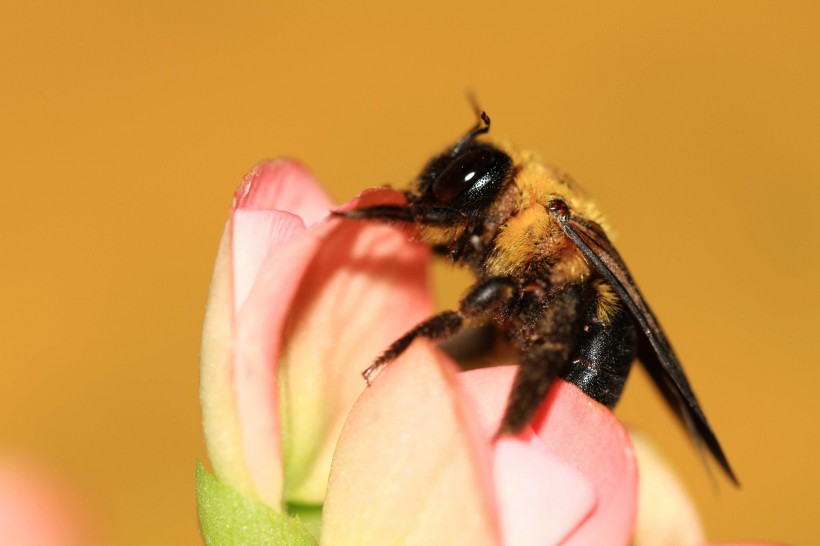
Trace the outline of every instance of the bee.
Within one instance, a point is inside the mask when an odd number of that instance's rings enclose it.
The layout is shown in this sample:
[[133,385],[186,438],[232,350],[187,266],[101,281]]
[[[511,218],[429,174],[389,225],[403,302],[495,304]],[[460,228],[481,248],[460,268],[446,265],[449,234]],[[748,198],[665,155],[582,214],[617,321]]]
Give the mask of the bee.
[[405,194],[406,204],[373,205],[334,213],[345,218],[416,226],[419,236],[434,252],[472,271],[477,279],[459,303],[459,308],[431,316],[394,342],[362,375],[368,383],[382,366],[397,358],[419,336],[442,342],[469,328],[492,327],[516,356],[519,366],[497,434],[515,434],[530,422],[557,377],[563,378],[600,403],[613,408],[618,401],[635,357],[640,361],[699,449],[705,446],[731,481],[739,484],[726,457],[661,326],[642,295],[622,259],[610,241],[600,212],[572,178],[541,163],[533,153],[514,149],[507,144],[480,138],[490,131],[490,116],[476,108],[479,120],[451,147],[430,160]]

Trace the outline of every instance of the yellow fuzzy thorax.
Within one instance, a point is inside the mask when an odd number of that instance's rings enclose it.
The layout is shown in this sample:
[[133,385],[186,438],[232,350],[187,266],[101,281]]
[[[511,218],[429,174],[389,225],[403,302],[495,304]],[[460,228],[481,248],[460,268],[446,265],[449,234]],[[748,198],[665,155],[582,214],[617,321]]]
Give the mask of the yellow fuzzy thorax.
[[522,208],[536,204],[544,206],[553,198],[559,197],[565,201],[574,215],[579,216],[598,223],[608,232],[603,216],[593,201],[583,189],[572,177],[555,167],[545,164],[537,153],[527,150],[517,150],[505,141],[493,143],[511,157],[513,164],[519,169],[515,181],[521,192],[521,200]]
[[509,155],[516,170],[514,182],[519,191],[518,212],[500,228],[495,241],[495,250],[486,265],[490,275],[519,275],[527,273],[536,264],[550,263],[549,274],[551,282],[558,283],[586,280],[590,273],[589,266],[579,251],[565,236],[559,225],[545,207],[552,199],[560,198],[566,202],[573,214],[597,222],[603,226],[602,216],[595,205],[571,177],[541,162],[535,153],[528,151],[518,151],[505,142],[498,142],[494,144]]

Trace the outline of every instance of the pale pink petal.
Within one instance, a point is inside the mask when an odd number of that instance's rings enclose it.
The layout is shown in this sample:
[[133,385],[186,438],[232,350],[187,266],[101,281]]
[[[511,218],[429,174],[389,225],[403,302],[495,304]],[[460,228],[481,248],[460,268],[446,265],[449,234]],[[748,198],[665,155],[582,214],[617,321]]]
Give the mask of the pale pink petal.
[[361,396],[350,412],[335,453],[323,516],[322,541],[334,545],[394,544],[415,545],[443,544],[452,545],[500,545],[500,539],[492,498],[490,449],[483,439],[472,412],[461,394],[454,364],[425,342],[415,342],[400,359],[388,366]]
[[[597,498],[590,482],[571,466],[555,457],[529,426],[516,438],[500,438],[495,445],[494,476],[497,502],[505,544],[519,546],[558,544],[578,527],[596,506]],[[517,366],[501,366],[470,371],[459,375],[459,379],[481,424],[483,435],[489,442],[497,430],[505,409]]]
[[[271,328],[280,328],[283,315],[287,309],[288,299],[294,292],[303,271],[317,247],[315,240],[300,236],[305,230],[300,219],[285,212],[256,210],[236,210],[233,221],[234,341],[232,384],[245,462],[254,483],[254,489],[261,498],[273,506],[281,502],[283,482],[279,423],[276,413],[275,385],[277,380],[275,362],[277,358],[277,337],[272,334]],[[261,271],[268,262],[278,259],[287,259],[286,266],[277,277],[266,276],[267,272]],[[251,296],[252,290],[261,280],[272,285],[259,289]]]
[[594,508],[597,500],[589,482],[579,473],[549,453],[537,437],[531,435],[527,441],[516,438],[500,438],[496,444],[494,462],[494,480],[505,545],[513,546],[542,546],[560,544],[584,519]]
[[233,382],[234,314],[230,225],[227,225],[221,240],[212,278],[202,338],[200,366],[200,400],[204,433],[208,455],[215,473],[221,480],[239,490],[255,494],[255,488],[245,461]]
[[[236,194],[231,218],[222,239],[216,261],[203,333],[200,394],[207,447],[216,474],[227,483],[243,491],[259,493],[274,506],[279,505],[281,494],[281,461],[278,445],[278,425],[265,421],[266,439],[275,438],[266,445],[273,448],[262,462],[245,448],[248,430],[261,428],[255,420],[242,422],[242,403],[237,391],[236,378],[253,381],[259,368],[246,355],[263,353],[267,332],[260,338],[248,340],[246,329],[241,327],[241,309],[263,263],[282,245],[304,230],[302,219],[292,214],[273,209],[298,205],[297,212],[316,215],[316,210],[322,207],[327,215],[328,200],[319,186],[299,164],[281,160],[258,165],[245,177]],[[253,404],[259,397],[244,401]],[[264,368],[258,375],[266,376]]]
[[612,545],[629,544],[635,523],[637,500],[637,469],[634,455],[628,433],[609,409],[592,400],[573,384],[559,380],[551,390],[533,422],[533,427],[552,453],[582,473],[592,484],[598,496],[598,506],[588,519],[568,539],[564,544],[573,545],[604,544]]
[[301,219],[286,212],[258,210],[240,210],[234,211],[231,227],[232,227],[233,287],[234,313],[238,314],[247,299],[249,293],[259,274],[259,270],[269,257],[283,245],[288,243],[305,229]]
[[321,245],[320,239],[305,233],[283,245],[262,264],[245,303],[235,318],[234,353],[232,381],[245,460],[258,496],[272,507],[282,503],[283,472],[280,437],[278,377],[278,366],[282,345],[282,328],[301,279],[311,260]]

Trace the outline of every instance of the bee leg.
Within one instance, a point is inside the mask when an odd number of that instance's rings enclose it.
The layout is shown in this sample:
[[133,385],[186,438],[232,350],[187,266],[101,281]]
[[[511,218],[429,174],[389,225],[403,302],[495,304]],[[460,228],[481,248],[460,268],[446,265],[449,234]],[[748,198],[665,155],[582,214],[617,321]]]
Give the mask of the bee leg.
[[524,320],[519,329],[509,331],[519,348],[519,365],[497,435],[516,434],[531,421],[556,378],[565,368],[575,350],[585,315],[581,313],[586,306],[582,289],[577,286],[568,286],[550,295],[549,299],[528,310],[524,310]]
[[481,280],[474,285],[460,303],[460,310],[463,315],[475,322],[503,321],[511,306],[516,300],[520,291],[520,283],[510,277],[492,277]]
[[394,342],[381,356],[362,373],[364,378],[368,385],[372,376],[377,370],[402,354],[416,338],[423,337],[433,340],[438,340],[448,338],[459,332],[466,321],[486,323],[490,321],[492,315],[506,309],[515,296],[517,284],[514,280],[502,277],[486,279],[474,285],[461,302],[459,311],[447,311],[433,316],[419,324]]
[[637,335],[634,321],[628,311],[622,308],[613,313],[606,325],[596,318],[594,313],[590,313],[592,319],[585,324],[576,349],[570,363],[561,374],[564,379],[576,385],[589,396],[604,405],[613,408],[620,397],[635,357]]
[[467,224],[467,216],[462,212],[456,209],[438,206],[415,206],[411,208],[405,205],[377,205],[356,209],[337,211],[332,211],[333,215],[351,219],[373,220],[388,223],[392,222],[415,223],[426,225],[435,225],[453,227]]
[[425,337],[434,340],[452,336],[460,330],[463,324],[464,318],[460,312],[454,311],[447,311],[431,317],[419,324],[394,342],[388,348],[376,361],[361,373],[369,387],[371,378],[377,370],[402,354],[416,338]]
[[562,366],[567,360],[569,353],[568,344],[559,342],[544,344],[536,350],[527,354],[521,359],[519,368],[515,378],[504,416],[498,431],[497,436],[517,433],[530,422],[549,390]]
[[362,208],[346,210],[335,210],[331,212],[332,215],[350,219],[356,219],[375,220],[385,222],[405,222],[412,223],[414,220],[412,212],[408,207],[400,205],[377,205]]

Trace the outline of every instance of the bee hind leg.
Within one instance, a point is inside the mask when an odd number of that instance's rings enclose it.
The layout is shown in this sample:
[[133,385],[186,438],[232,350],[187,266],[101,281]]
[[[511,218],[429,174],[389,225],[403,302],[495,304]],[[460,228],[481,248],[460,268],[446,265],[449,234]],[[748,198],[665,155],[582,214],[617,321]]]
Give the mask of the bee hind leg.
[[565,344],[559,342],[546,344],[527,354],[521,359],[519,368],[514,379],[513,385],[504,415],[496,436],[516,434],[528,424],[535,414],[548,392],[564,362],[566,362],[568,352]]
[[517,434],[532,420],[555,380],[566,368],[575,353],[586,315],[582,312],[587,306],[583,288],[577,285],[568,285],[550,295],[549,299],[523,309],[518,328],[510,332],[512,339],[519,344],[519,367],[516,373],[503,417],[496,436]]

